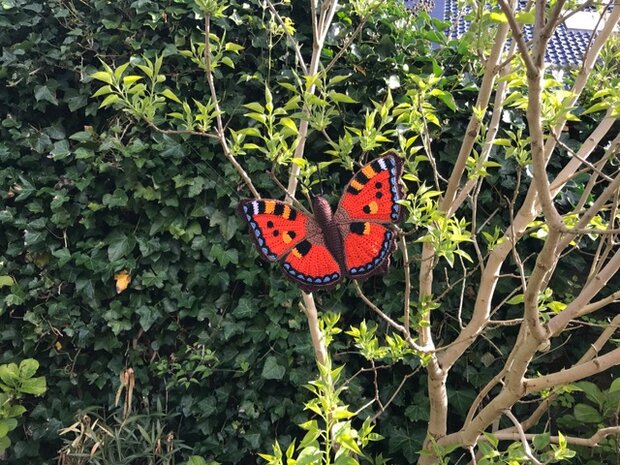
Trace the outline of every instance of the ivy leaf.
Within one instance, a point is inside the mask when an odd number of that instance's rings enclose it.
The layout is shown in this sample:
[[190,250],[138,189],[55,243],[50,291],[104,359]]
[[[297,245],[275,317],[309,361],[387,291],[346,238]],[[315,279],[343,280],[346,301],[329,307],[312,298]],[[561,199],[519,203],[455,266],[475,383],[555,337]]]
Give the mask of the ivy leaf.
[[250,318],[254,316],[257,312],[257,306],[252,304],[251,300],[246,298],[241,298],[236,308],[232,312],[233,316],[240,319],[243,318]]
[[44,85],[40,85],[35,87],[34,95],[37,102],[42,101],[46,101],[54,105],[58,105],[58,101],[56,97],[48,87]]
[[116,261],[132,252],[136,244],[136,242],[134,238],[119,231],[116,231],[109,235],[107,240],[109,244],[107,252],[109,261],[112,262]]
[[276,358],[272,356],[268,356],[266,360],[262,371],[261,376],[266,379],[275,380],[281,380],[284,376],[286,369],[281,365],[279,365]]
[[105,194],[102,200],[104,205],[108,206],[109,208],[118,207],[122,207],[126,206],[129,200],[127,195],[124,190],[119,189],[115,189],[112,194]]

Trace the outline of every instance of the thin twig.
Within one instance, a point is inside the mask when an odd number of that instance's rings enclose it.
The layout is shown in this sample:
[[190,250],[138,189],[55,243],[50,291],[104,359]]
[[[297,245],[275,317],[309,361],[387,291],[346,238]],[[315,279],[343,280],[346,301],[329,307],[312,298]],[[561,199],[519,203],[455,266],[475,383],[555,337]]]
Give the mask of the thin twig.
[[294,38],[290,33],[284,21],[280,15],[275,8],[271,0],[267,0],[266,3],[269,9],[284,32],[287,38],[294,50],[297,57],[298,63],[302,70],[306,76],[308,72],[305,61],[301,53],[301,48],[299,43]]
[[260,195],[254,186],[250,178],[245,171],[237,161],[231,152],[226,139],[221,114],[222,114],[219,103],[212,73],[212,69],[210,47],[210,16],[205,14],[204,23],[204,32],[205,48],[204,52],[205,68],[206,77],[210,91],[212,100],[214,104],[214,110],[217,128],[217,135],[224,154],[225,156],[241,177],[248,188],[255,198],[260,198]]
[[521,441],[525,455],[536,465],[542,465],[540,461],[533,455],[531,448],[521,425],[517,419],[508,408],[504,413],[512,422],[519,433],[519,437]]

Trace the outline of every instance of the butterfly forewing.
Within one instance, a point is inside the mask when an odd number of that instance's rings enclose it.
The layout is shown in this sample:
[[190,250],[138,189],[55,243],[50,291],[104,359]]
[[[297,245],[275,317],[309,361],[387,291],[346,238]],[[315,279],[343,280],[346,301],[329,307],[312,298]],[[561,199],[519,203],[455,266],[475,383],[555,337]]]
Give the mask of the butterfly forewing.
[[289,205],[277,200],[259,200],[245,200],[241,202],[240,207],[243,216],[248,223],[255,242],[260,253],[270,261],[275,261],[282,257],[297,244],[306,238],[307,234],[306,228],[312,219],[302,212],[295,209]]
[[342,217],[342,212],[346,212],[347,216],[353,220],[360,220],[384,223],[394,223],[400,220],[402,213],[402,206],[397,202],[403,198],[402,189],[399,182],[402,171],[402,161],[396,154],[391,154],[384,157],[377,159],[366,165],[359,171],[355,175],[349,183],[340,202],[336,215]]

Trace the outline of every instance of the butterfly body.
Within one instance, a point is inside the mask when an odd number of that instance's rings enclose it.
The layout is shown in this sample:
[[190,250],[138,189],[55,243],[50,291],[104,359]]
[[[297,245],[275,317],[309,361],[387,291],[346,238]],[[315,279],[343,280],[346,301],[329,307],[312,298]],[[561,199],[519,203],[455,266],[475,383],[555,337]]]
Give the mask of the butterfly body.
[[395,246],[396,233],[393,226],[402,216],[402,207],[398,202],[402,197],[400,178],[402,171],[402,161],[396,154],[389,154],[366,165],[352,178],[345,191],[335,212],[325,198],[318,196],[313,199],[313,215],[306,214],[281,201],[270,199],[249,199],[241,201],[240,212],[249,225],[259,253],[270,262],[278,261],[287,277],[295,282],[306,292],[333,287],[345,277],[361,279],[386,270],[389,263],[389,257]]

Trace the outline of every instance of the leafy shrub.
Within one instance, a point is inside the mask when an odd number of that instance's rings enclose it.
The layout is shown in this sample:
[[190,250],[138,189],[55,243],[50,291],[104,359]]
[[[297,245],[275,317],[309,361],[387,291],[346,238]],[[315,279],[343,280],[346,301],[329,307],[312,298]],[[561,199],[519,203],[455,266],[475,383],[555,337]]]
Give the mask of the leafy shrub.
[[11,443],[8,433],[15,429],[18,424],[18,420],[28,409],[18,401],[26,394],[40,396],[44,394],[46,390],[46,382],[45,377],[35,377],[34,375],[40,366],[37,361],[33,359],[25,359],[20,362],[19,366],[14,363],[0,365],[0,454],[3,454],[9,447]]

